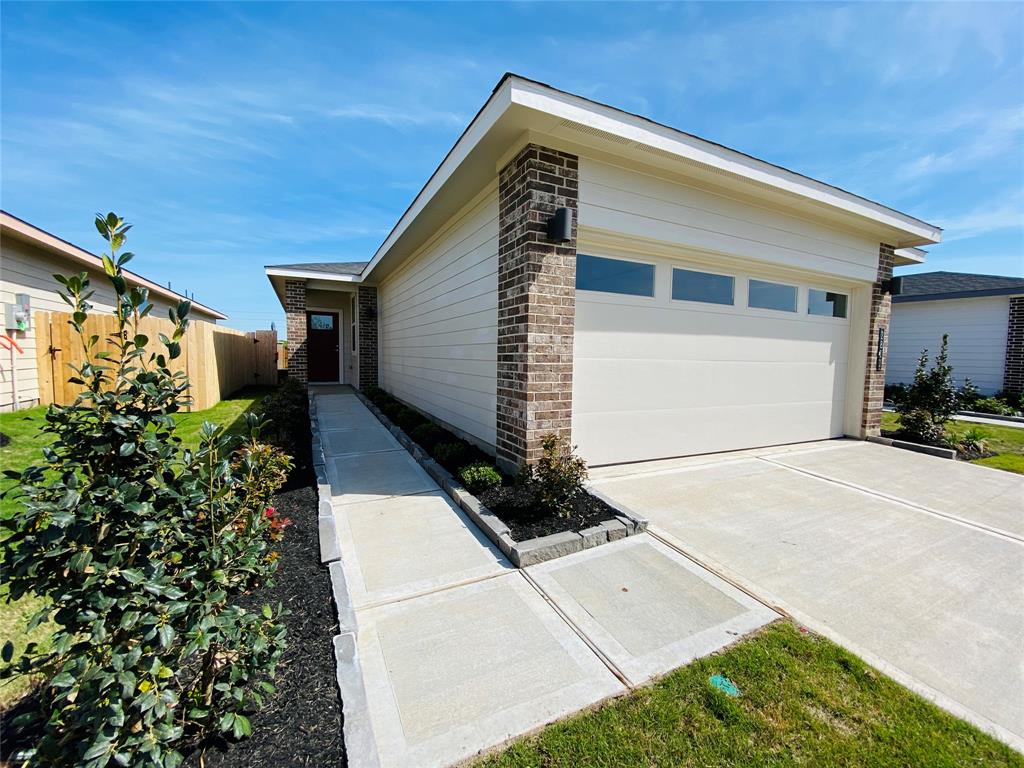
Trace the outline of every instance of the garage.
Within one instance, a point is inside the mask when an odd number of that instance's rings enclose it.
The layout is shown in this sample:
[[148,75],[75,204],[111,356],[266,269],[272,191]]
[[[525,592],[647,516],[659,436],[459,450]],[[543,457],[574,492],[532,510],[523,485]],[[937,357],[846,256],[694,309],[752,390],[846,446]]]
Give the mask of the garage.
[[617,252],[581,249],[577,258],[572,435],[581,456],[596,465],[732,450],[839,437],[845,433],[846,399],[851,368],[850,315],[855,306],[856,283],[795,271],[768,271],[735,259],[667,259]]

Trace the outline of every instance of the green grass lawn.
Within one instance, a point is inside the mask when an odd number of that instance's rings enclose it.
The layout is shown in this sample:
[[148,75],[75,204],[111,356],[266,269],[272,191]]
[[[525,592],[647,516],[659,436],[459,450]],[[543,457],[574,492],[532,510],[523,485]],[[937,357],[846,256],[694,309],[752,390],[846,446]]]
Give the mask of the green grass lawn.
[[[954,443],[970,429],[978,430],[986,442],[987,450],[995,454],[990,457],[971,461],[973,463],[1017,473],[1024,474],[1024,429],[1004,426],[962,421],[950,421],[947,425],[947,434]],[[899,430],[899,417],[897,413],[885,412],[882,419],[882,430]]]
[[[5,470],[20,470],[42,459],[42,451],[45,441],[38,432],[44,422],[45,406],[35,408],[9,413],[0,413],[0,431],[11,438],[11,442],[0,450],[0,467]],[[179,414],[176,418],[178,425],[177,433],[185,445],[198,446],[201,425],[205,421],[226,425],[231,432],[238,432],[243,426],[241,415],[272,391],[274,387],[248,387],[206,410]],[[6,603],[7,588],[0,585],[0,638],[13,640],[17,657],[28,642],[38,642],[44,646],[52,630],[50,625],[42,625],[29,634],[25,628],[27,619],[45,603],[40,597],[26,597],[13,603]],[[6,709],[30,689],[32,681],[16,678],[0,684],[0,710]],[[10,497],[0,498],[0,516],[7,517],[16,511],[18,500]],[[0,481],[0,492],[5,491],[17,484],[3,477]]]
[[[968,724],[940,710],[822,637],[801,633],[791,622],[780,622],[720,653],[697,661],[666,676],[656,684],[555,725],[477,763],[477,768],[676,766],[767,766],[790,765],[823,766],[1024,766],[1024,757]],[[738,686],[741,695],[734,699],[709,685],[710,675],[724,674]]]

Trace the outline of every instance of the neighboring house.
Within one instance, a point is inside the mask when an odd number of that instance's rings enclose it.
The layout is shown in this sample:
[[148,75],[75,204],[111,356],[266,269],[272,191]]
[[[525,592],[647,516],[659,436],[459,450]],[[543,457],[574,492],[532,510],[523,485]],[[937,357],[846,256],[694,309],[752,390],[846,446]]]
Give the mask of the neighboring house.
[[[506,468],[537,458],[541,435],[553,431],[570,437],[588,462],[604,464],[879,433],[885,358],[876,345],[888,323],[890,300],[885,291],[893,266],[920,262],[912,247],[938,242],[941,229],[843,190],[629,113],[512,74],[506,75],[368,263],[278,265],[265,268],[287,314],[291,373],[305,380],[377,384],[491,450]],[[547,223],[560,208],[569,209],[568,239],[549,239]]]
[[933,272],[903,276],[900,295],[893,297],[889,352],[886,383],[911,383],[921,351],[927,348],[931,362],[939,350],[943,334],[949,334],[949,358],[958,385],[968,376],[984,395],[1003,390],[1019,393],[1024,387],[1024,277],[1008,277],[949,272]]
[[[91,276],[91,287],[95,292],[89,302],[100,312],[113,310],[114,293],[104,275],[100,258],[6,212],[0,211],[0,300],[4,324],[9,323],[8,314],[19,297],[27,297],[29,308],[29,325],[27,329],[4,328],[0,333],[11,336],[24,351],[14,355],[14,369],[11,365],[11,352],[0,348],[0,410],[11,410],[14,406],[14,390],[16,386],[18,407],[26,407],[39,402],[35,317],[37,311],[65,312],[71,309],[59,296],[53,274],[71,275],[85,271]],[[126,272],[127,283],[148,288],[154,312],[166,318],[167,309],[186,297],[131,272]],[[214,323],[227,317],[214,309],[193,302],[192,319]]]

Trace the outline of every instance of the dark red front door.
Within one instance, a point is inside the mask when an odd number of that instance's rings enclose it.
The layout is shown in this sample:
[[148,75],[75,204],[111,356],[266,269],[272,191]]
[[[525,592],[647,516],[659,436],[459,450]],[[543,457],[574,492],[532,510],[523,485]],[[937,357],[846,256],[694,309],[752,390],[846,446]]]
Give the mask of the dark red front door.
[[339,358],[340,354],[339,339],[339,314],[335,312],[307,312],[307,344],[308,376],[310,382],[339,382]]

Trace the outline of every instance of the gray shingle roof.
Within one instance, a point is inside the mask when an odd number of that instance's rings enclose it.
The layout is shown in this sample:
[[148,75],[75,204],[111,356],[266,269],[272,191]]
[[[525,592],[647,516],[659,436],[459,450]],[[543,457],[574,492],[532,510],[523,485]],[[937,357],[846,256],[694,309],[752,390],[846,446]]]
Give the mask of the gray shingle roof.
[[305,263],[285,264],[267,265],[266,268],[299,270],[339,275],[359,275],[368,262],[322,262],[320,263]]
[[1018,294],[1024,292],[1024,277],[999,276],[939,271],[902,276],[902,293],[892,299],[896,302],[932,300]]

